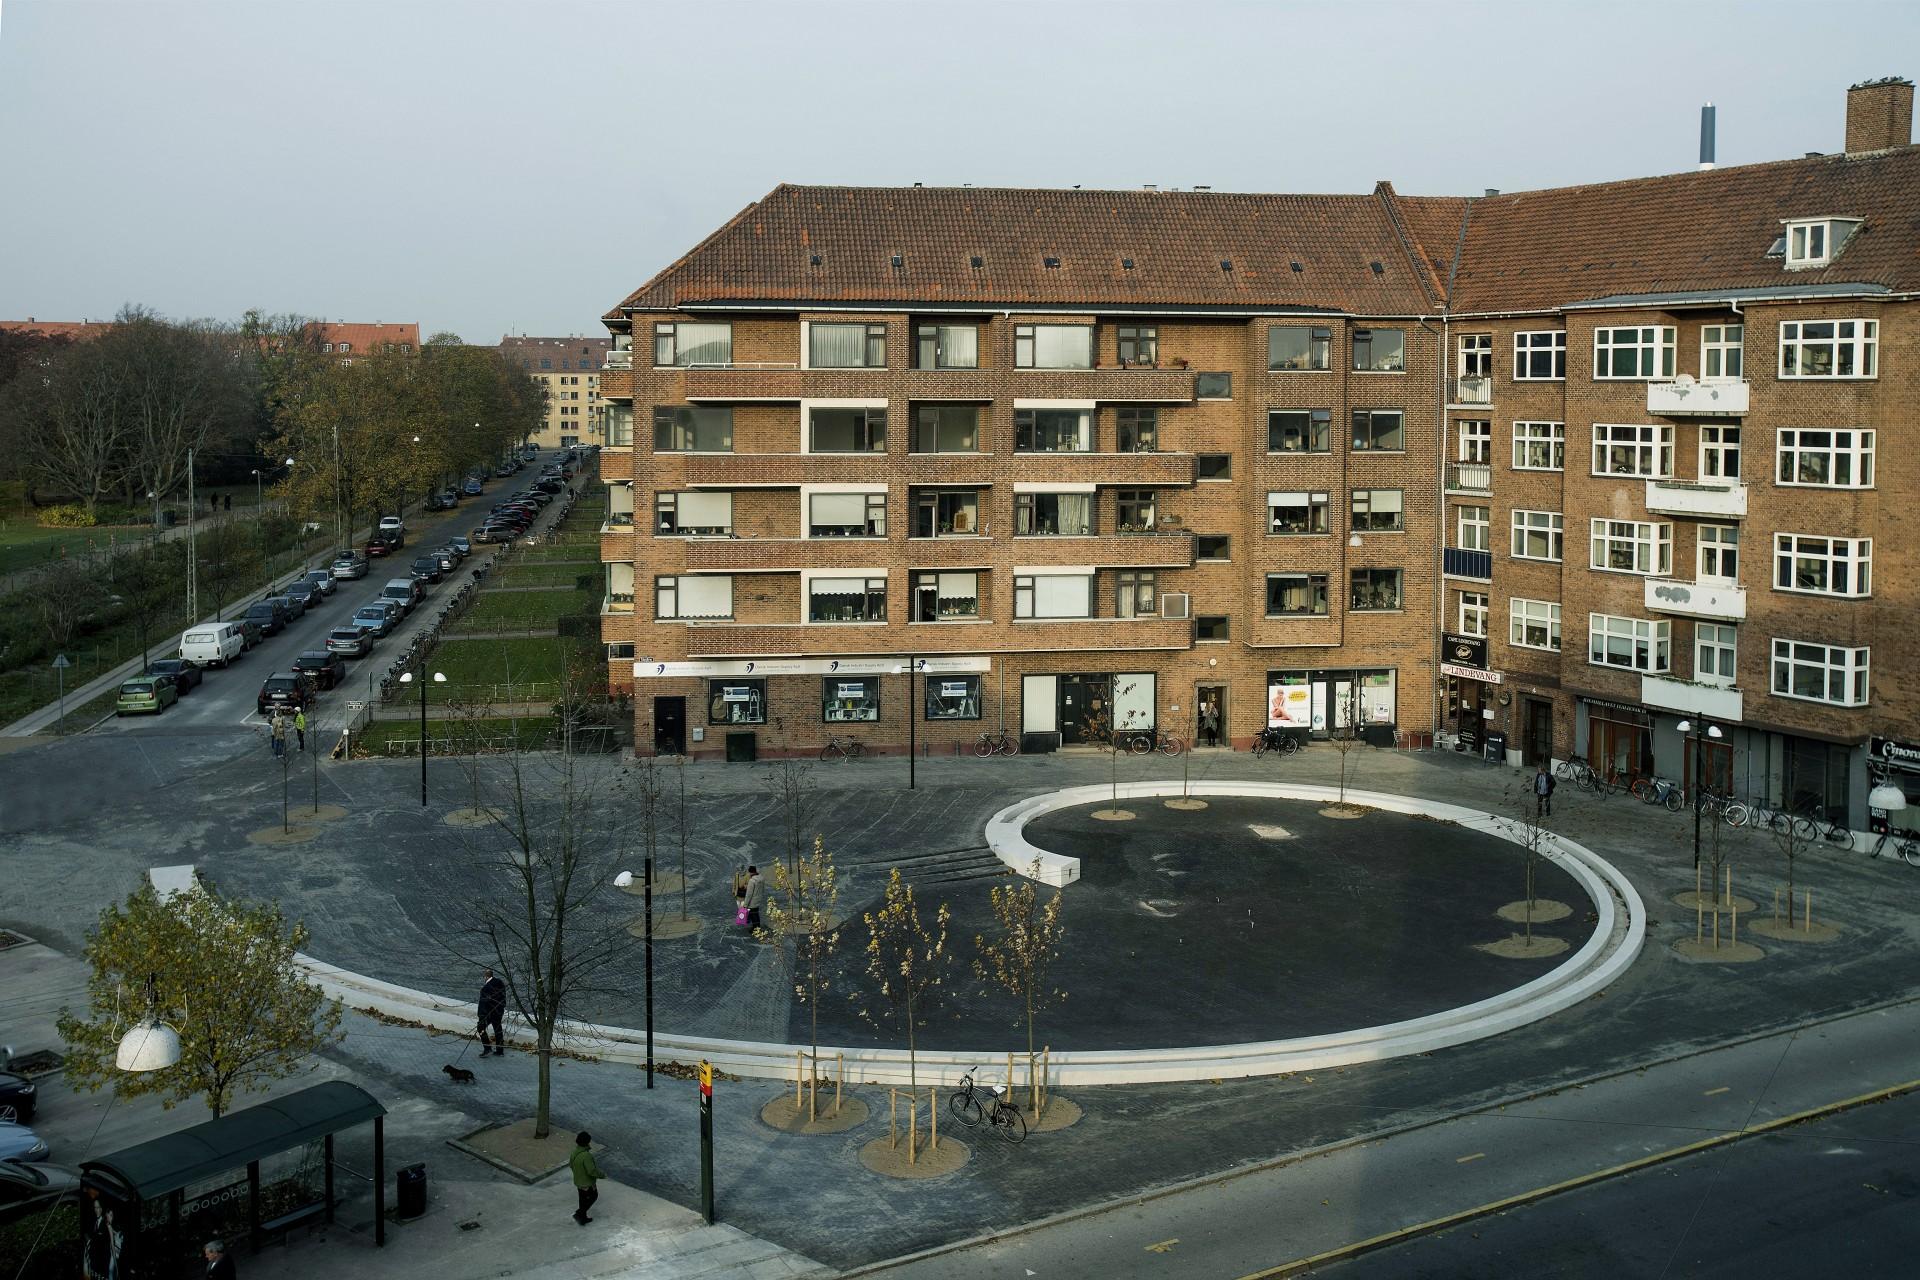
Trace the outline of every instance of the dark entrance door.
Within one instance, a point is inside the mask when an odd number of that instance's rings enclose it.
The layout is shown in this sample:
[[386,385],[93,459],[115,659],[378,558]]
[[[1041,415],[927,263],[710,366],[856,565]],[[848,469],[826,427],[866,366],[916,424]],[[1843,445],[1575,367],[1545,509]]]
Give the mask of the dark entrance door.
[[1106,675],[1061,675],[1059,679],[1059,721],[1062,745],[1088,744],[1103,741],[1111,727],[1110,680]]
[[1457,730],[1462,741],[1470,751],[1477,753],[1481,750],[1486,730],[1485,703],[1486,686],[1481,682],[1452,676],[1458,717]]
[[685,754],[685,698],[677,696],[670,697],[656,696],[654,700],[654,750],[656,754],[677,755]]
[[[1191,727],[1196,745],[1201,744],[1212,746],[1229,741],[1227,725],[1226,685],[1201,685],[1196,688],[1196,719]],[[1215,732],[1208,732],[1210,724]]]
[[1553,719],[1552,704],[1543,700],[1528,698],[1523,700],[1524,716],[1522,731],[1523,765],[1534,766],[1545,763],[1552,758],[1553,742]]

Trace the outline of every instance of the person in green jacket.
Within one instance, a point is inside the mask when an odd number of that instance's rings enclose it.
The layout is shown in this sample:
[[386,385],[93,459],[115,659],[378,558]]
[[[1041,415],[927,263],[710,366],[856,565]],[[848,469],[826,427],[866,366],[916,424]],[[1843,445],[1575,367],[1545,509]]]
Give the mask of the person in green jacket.
[[588,1211],[598,1198],[596,1183],[602,1175],[591,1150],[590,1132],[582,1131],[576,1136],[576,1148],[569,1160],[573,1180],[578,1196],[578,1207],[573,1217],[583,1227],[592,1221]]

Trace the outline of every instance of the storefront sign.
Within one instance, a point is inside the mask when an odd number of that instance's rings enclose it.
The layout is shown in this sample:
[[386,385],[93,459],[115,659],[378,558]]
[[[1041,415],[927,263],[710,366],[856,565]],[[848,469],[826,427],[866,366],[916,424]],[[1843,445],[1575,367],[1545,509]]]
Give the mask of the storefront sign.
[[865,697],[866,687],[864,683],[858,682],[839,682],[837,686],[839,699],[860,699]]
[[1888,769],[1920,774],[1920,745],[1881,737],[1873,737],[1870,741],[1869,758],[1874,763]]
[[724,686],[722,693],[722,699],[726,702],[745,702],[749,700],[751,690],[742,686]]
[[1462,666],[1449,662],[1444,662],[1439,665],[1443,674],[1484,683],[1495,684],[1503,683],[1504,678],[1503,674],[1467,666]]
[[1647,727],[1651,727],[1651,716],[1645,707],[1592,697],[1581,697],[1579,700],[1591,709],[1606,713],[1607,718]]
[[1487,641],[1485,637],[1443,632],[1443,670],[1447,663],[1484,669],[1487,665]]
[[[730,677],[784,675],[874,675],[899,674],[906,671],[909,659],[903,657],[850,659],[815,659],[791,658],[663,662],[636,661],[633,666],[634,678]],[[932,657],[919,659],[915,669],[925,674],[960,674],[983,673],[991,670],[991,659],[984,657]]]
[[942,681],[940,687],[940,696],[944,698],[958,698],[967,696],[970,692],[970,685],[963,681]]

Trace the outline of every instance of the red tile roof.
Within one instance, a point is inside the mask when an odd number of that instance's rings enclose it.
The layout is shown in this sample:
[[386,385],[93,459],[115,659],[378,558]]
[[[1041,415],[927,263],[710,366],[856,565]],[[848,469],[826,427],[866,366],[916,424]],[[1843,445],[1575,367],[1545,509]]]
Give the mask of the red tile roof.
[[539,359],[576,361],[581,368],[603,364],[612,347],[612,339],[604,337],[547,338],[509,335],[500,340],[497,349],[504,358],[540,372],[536,366]]
[[317,321],[310,326],[314,333],[314,340],[323,345],[332,344],[335,354],[365,354],[383,350],[388,343],[404,351],[417,352],[420,346],[418,323],[361,323]]
[[89,340],[101,336],[113,328],[112,322],[73,322],[45,321],[29,318],[25,320],[0,320],[0,330],[24,333],[36,332],[49,337],[65,338],[77,341]]

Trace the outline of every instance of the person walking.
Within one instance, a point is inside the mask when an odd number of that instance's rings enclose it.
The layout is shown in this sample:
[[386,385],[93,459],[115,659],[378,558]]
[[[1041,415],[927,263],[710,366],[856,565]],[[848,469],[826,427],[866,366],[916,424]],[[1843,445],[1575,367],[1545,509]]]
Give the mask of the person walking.
[[280,712],[275,711],[272,716],[270,728],[270,734],[273,753],[276,759],[284,757],[286,749],[287,728],[285,718]]
[[1536,819],[1551,816],[1551,799],[1557,783],[1543,763],[1537,769],[1533,782],[1533,789],[1536,799]]
[[[504,1056],[504,1041],[502,1026],[507,997],[506,984],[489,967],[483,970],[483,982],[478,1003],[478,1032],[482,1047],[482,1058],[490,1055]],[[488,1042],[489,1026],[493,1037],[491,1047]]]
[[204,1274],[205,1280],[238,1280],[234,1262],[227,1252],[223,1241],[215,1239],[205,1243],[203,1250],[206,1266]]
[[304,712],[304,706],[296,710],[293,720],[293,726],[297,735],[297,750],[305,752],[305,735],[307,722]]
[[596,1182],[603,1176],[592,1153],[590,1132],[582,1131],[576,1136],[576,1147],[569,1160],[573,1182],[578,1195],[578,1207],[573,1217],[578,1224],[584,1226],[593,1220],[587,1213],[598,1197]]
[[756,931],[761,927],[761,914],[766,902],[766,886],[755,865],[749,865],[745,893],[745,905],[747,909],[747,926],[749,930]]

